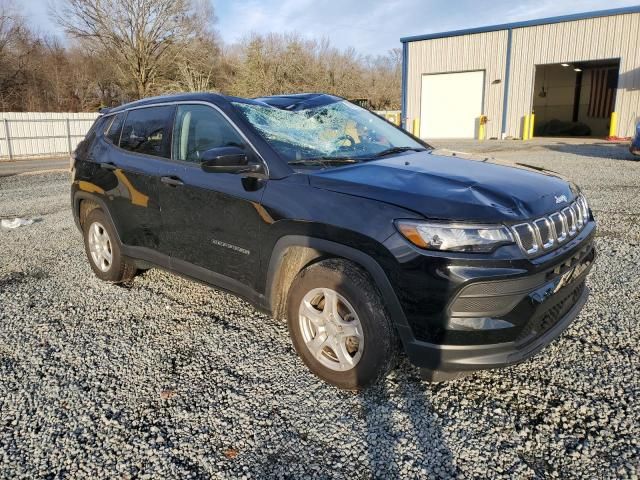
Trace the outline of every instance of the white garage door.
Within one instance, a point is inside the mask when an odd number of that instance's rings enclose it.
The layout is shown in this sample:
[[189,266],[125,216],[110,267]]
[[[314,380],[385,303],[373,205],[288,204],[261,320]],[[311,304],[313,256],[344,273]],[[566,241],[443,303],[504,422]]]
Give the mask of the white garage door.
[[484,71],[472,71],[469,72],[423,75],[422,80],[420,134],[421,138],[476,138],[478,122],[483,106]]

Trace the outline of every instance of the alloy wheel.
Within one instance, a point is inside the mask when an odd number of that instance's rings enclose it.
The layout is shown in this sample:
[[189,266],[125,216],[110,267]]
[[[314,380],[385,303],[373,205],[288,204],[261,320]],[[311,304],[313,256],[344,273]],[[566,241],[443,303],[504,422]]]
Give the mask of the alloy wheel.
[[308,350],[323,366],[335,371],[346,371],[355,367],[361,359],[364,346],[364,338],[362,325],[355,310],[347,300],[337,292],[328,288],[315,288],[307,293],[303,298],[299,308],[299,319],[302,336]]
[[90,253],[94,264],[103,272],[107,272],[110,268],[112,264],[113,253],[111,241],[108,233],[104,226],[99,222],[95,222],[91,224],[88,233],[88,241]]

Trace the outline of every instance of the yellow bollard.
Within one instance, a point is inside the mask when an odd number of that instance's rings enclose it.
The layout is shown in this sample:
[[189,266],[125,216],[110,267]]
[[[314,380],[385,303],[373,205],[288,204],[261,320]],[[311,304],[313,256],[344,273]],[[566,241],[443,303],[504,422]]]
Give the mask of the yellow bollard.
[[529,139],[535,138],[534,137],[534,129],[535,115],[533,112],[530,116],[529,135]]
[[617,136],[617,112],[612,112],[611,117],[610,124],[609,137],[613,137],[612,138]]
[[420,121],[418,118],[414,118],[416,119],[413,119],[412,132],[413,135],[417,137],[420,137],[420,129],[419,131],[420,125]]
[[478,134],[478,139],[481,140],[485,140],[486,136],[486,127],[485,127],[488,120],[487,116],[485,115],[480,115],[479,119]]
[[524,118],[523,132],[522,136],[522,140],[525,141],[529,139],[529,115],[525,115]]
[[396,117],[395,122],[397,126],[400,126],[401,124],[401,115],[400,113],[396,113]]

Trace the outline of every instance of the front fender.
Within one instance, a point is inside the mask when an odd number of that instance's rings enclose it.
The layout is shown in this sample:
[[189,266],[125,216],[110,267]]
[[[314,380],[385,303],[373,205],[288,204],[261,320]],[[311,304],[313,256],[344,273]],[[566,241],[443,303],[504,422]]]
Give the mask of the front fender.
[[378,261],[368,254],[358,249],[339,243],[330,240],[302,235],[287,235],[280,238],[274,246],[268,265],[266,282],[265,295],[270,308],[275,317],[281,317],[285,313],[287,295],[291,283],[299,271],[311,263],[322,258],[331,257],[343,258],[357,264],[369,274],[383,298],[384,303],[396,326],[399,335],[403,342],[412,340],[412,333],[399,301],[386,273]]

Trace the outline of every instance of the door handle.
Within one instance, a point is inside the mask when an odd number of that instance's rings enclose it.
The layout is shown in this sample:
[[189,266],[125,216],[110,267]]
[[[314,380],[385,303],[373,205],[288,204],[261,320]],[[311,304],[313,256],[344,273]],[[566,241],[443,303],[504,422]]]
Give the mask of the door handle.
[[118,169],[117,168],[113,163],[107,162],[103,162],[105,163],[100,163],[100,168],[113,171],[114,170]]
[[174,177],[166,176],[162,176],[160,179],[162,183],[172,186],[179,186],[184,185],[184,182],[178,178]]

